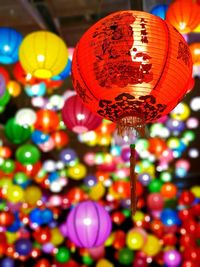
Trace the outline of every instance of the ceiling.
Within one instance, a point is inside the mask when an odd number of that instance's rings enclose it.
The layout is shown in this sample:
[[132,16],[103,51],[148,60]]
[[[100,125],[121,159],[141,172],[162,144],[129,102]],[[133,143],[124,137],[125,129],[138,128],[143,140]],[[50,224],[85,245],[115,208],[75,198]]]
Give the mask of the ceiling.
[[148,0],[77,0],[5,0],[0,0],[0,26],[11,26],[25,35],[33,31],[43,29],[49,30],[58,34],[64,39],[69,46],[74,46],[86,29],[99,19],[115,11],[129,9],[150,11],[152,7],[158,3],[166,3],[170,1]]

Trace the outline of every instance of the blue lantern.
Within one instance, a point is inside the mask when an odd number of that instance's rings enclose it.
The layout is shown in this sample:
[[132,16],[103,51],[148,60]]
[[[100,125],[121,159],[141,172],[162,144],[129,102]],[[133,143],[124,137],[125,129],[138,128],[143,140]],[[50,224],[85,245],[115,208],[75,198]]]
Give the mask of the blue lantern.
[[164,4],[159,4],[152,8],[152,11],[151,9],[150,13],[159,17],[163,19],[165,19],[167,10],[168,9],[168,5]]
[[55,76],[54,76],[50,79],[54,81],[63,80],[69,76],[71,72],[71,63],[72,63],[70,59],[69,58],[66,66],[63,71],[59,74]]
[[31,138],[34,143],[38,145],[38,144],[42,144],[48,141],[50,137],[50,136],[46,134],[39,130],[34,130],[32,134]]
[[5,64],[12,64],[18,61],[18,53],[19,47],[21,43],[23,38],[21,34],[15,30],[11,28],[5,27],[0,27],[0,37],[1,35],[0,42],[0,63]]

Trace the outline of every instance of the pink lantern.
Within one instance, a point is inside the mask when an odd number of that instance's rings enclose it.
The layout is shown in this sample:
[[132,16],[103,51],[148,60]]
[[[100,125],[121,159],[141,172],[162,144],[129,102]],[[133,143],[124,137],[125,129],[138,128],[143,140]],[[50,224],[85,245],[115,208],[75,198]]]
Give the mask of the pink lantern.
[[74,132],[79,134],[88,131],[92,130],[96,128],[101,124],[102,120],[103,119],[99,117],[90,111],[83,103],[78,95],[74,95],[66,99],[64,106],[62,110],[62,117],[64,122],[68,129],[72,130]]

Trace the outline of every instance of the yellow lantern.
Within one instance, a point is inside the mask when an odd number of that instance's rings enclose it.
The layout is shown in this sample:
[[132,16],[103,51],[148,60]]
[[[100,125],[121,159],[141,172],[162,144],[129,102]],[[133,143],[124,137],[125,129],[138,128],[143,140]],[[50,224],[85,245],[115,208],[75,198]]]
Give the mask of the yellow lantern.
[[46,79],[56,75],[60,73],[65,68],[68,57],[68,50],[64,42],[61,38],[54,34],[50,32],[46,31],[36,31],[26,36],[22,42],[19,49],[19,56],[20,62],[27,73],[29,73],[34,77]]

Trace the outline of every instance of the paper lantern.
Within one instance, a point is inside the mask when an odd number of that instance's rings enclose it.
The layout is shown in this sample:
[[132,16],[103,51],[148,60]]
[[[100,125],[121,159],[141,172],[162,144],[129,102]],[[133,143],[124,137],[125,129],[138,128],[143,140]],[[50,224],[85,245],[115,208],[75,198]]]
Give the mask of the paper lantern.
[[163,19],[165,19],[167,10],[168,9],[168,5],[164,4],[159,4],[155,6],[151,9],[150,13],[159,17]]
[[166,14],[166,20],[172,24],[180,33],[184,34],[192,32],[192,30],[196,28],[198,25],[200,21],[200,7],[195,1],[191,0],[176,0],[170,4],[168,10]]
[[11,64],[17,62],[18,58],[18,53],[19,47],[21,43],[23,38],[21,34],[14,29],[6,27],[0,27],[0,37],[1,35],[0,44],[0,63],[5,64]]
[[101,124],[102,120],[99,116],[97,116],[93,113],[84,105],[82,101],[78,95],[74,95],[67,99],[62,110],[62,117],[64,122],[68,129],[69,129],[77,133],[82,133],[96,128]]
[[26,36],[23,41],[20,47],[19,52],[19,56],[20,62],[25,71],[38,78],[49,78],[58,74],[65,68],[68,57],[68,51],[66,46],[62,39],[56,35],[50,32],[46,31],[36,31]]
[[66,225],[68,231],[68,235],[69,239],[73,242],[79,247],[83,247],[88,248],[97,247],[103,244],[108,237],[111,231],[111,219],[108,213],[104,208],[104,207],[93,201],[85,201],[80,203],[73,209],[72,209],[67,218]]
[[192,70],[192,62],[190,52],[186,42],[183,38],[171,25],[157,17],[147,13],[138,11],[122,11],[110,15],[93,25],[81,38],[75,50],[72,65],[72,75],[74,87],[88,108],[105,118],[118,123],[121,133],[129,126],[140,130],[143,124],[154,121],[171,111],[180,101],[186,93],[191,78]]
[[57,130],[57,129],[59,125],[59,118],[57,114],[53,110],[41,109],[36,112],[37,117],[36,121],[34,125],[35,129],[43,131],[45,133],[49,133],[54,131]]
[[191,52],[193,63],[194,65],[198,65],[199,67],[200,63],[200,42],[198,43],[193,43],[189,45],[190,50]]
[[[87,107],[101,116],[118,124],[118,132],[122,137],[136,129],[141,135],[145,135],[145,123],[152,122],[169,113],[180,101],[187,91],[192,74],[192,62],[189,48],[183,37],[169,24],[158,17],[144,12],[136,11],[119,11],[104,18],[92,26],[82,37],[76,47],[74,52],[72,64],[72,79],[74,87],[81,98]],[[135,146],[132,144],[130,161],[131,165],[130,171],[131,183],[131,197],[136,191],[136,176],[133,172],[135,167]],[[136,203],[132,207],[133,214],[135,211]],[[132,203],[137,201],[132,199]]]

